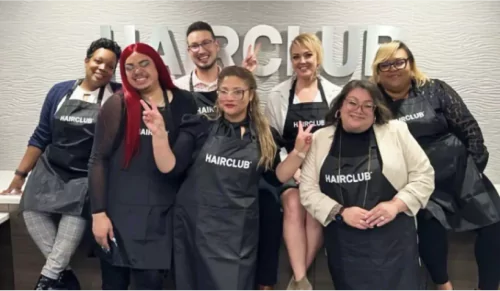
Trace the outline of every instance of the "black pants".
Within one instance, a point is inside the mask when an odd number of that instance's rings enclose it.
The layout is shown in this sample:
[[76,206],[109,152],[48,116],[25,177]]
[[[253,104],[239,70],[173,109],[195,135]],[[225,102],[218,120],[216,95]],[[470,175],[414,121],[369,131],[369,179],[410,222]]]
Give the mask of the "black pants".
[[[418,222],[419,248],[421,258],[429,272],[432,279],[435,284],[443,284],[449,281],[447,269],[448,251],[448,238],[446,229],[434,218],[430,218],[424,217],[426,211],[420,211],[417,216]],[[476,230],[477,236],[475,243],[475,255],[478,268],[478,288],[484,290],[497,290],[500,283],[500,223],[496,223]]]
[[277,284],[279,258],[279,254],[282,238],[282,217],[281,208],[277,194],[277,189],[261,179],[259,186],[260,227],[259,236],[259,242],[256,277],[256,284],[270,286]]
[[128,290],[132,278],[132,290],[163,290],[163,283],[167,270],[147,270],[133,269],[121,267],[116,267],[111,265],[104,260],[100,260],[101,264],[102,290]]

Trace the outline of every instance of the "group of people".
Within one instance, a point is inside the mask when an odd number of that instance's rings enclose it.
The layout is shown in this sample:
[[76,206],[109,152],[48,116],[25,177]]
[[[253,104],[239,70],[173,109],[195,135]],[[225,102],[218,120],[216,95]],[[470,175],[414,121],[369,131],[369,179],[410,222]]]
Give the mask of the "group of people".
[[[108,39],[95,40],[86,52],[85,78],[56,84],[49,92],[43,106],[39,123],[10,185],[3,193],[21,193],[24,184],[20,207],[29,233],[47,260],[34,289],[80,289],[80,284],[69,263],[81,240],[87,226],[91,226],[101,267],[102,289],[162,289],[165,277],[171,272],[177,289],[272,289],[277,282],[279,247],[284,239],[293,274],[286,288],[292,290],[312,290],[307,272],[320,248],[325,246],[330,274],[336,289],[422,289],[420,258],[439,289],[453,289],[447,271],[447,232],[477,231],[476,254],[479,289],[498,289],[500,276],[500,197],[484,173],[489,158],[480,127],[458,94],[443,81],[429,78],[418,68],[413,54],[403,42],[394,41],[380,45],[372,66],[371,80],[352,80],[341,88],[321,77],[322,44],[314,34],[302,33],[293,40],[289,49],[294,75],[265,94],[259,92],[252,72],[256,68],[258,48],[249,48],[242,65],[222,68],[217,65],[218,42],[210,25],[204,22],[194,22],[186,31],[188,54],[197,68],[174,81],[156,50],[143,43],[130,44],[122,51],[118,44]],[[110,81],[119,64],[122,85]]]

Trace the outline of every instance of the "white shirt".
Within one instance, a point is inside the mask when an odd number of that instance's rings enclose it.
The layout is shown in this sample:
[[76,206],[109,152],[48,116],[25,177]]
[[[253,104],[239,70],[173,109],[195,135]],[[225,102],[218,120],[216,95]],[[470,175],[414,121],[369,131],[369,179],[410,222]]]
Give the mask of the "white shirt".
[[[196,69],[185,75],[173,81],[174,83],[178,88],[190,91],[190,87],[189,82],[190,82],[191,74],[192,74],[193,87],[195,92],[209,92],[217,90],[217,83],[218,79],[212,82],[208,82],[208,83],[203,81],[198,78],[196,73]],[[218,71],[220,74],[221,69],[219,65],[218,67]]]
[[[85,90],[80,87],[82,86],[78,86],[73,92],[69,99],[83,100],[84,101],[91,103],[97,103],[100,88],[97,89],[91,92]],[[101,104],[102,105],[108,98],[114,94],[110,85],[108,84],[105,88],[104,90],[103,97]],[[66,95],[64,98],[63,97],[57,107],[56,112],[59,110],[63,103],[66,99]]]
[[[262,98],[261,105],[264,109],[265,114],[269,121],[271,126],[274,127],[282,136],[284,128],[286,116],[288,112],[290,90],[292,85],[292,78],[289,79],[277,85],[267,94],[267,98]],[[340,92],[342,88],[333,84],[320,76],[319,80],[321,82],[327,103],[330,105],[333,100]],[[322,102],[321,94],[319,90],[313,102]],[[300,103],[296,95],[294,99],[294,104]]]

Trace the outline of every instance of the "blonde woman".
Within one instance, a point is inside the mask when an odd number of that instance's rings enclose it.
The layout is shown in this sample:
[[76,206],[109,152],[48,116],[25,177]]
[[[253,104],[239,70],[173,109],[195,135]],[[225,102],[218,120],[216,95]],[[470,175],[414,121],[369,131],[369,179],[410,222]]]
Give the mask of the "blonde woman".
[[[313,125],[312,133],[324,125],[324,118],[334,97],[340,92],[341,88],[329,82],[318,74],[322,63],[323,54],[321,41],[313,34],[304,33],[297,36],[293,41],[290,48],[291,59],[294,72],[293,77],[279,84],[270,92],[266,101],[265,113],[269,120],[272,127],[278,130],[284,141],[284,146],[282,158],[293,152],[299,121],[302,121],[303,126]],[[300,203],[298,186],[300,182],[300,169],[298,169],[293,178],[284,185],[281,190],[281,198],[284,211],[283,234],[293,272],[293,276],[288,286],[289,289],[311,289],[312,287],[306,276],[307,270],[313,261],[319,248],[322,244],[322,232],[321,225],[308,214]]]
[[379,85],[396,118],[407,123],[411,133],[427,154],[436,172],[436,188],[426,209],[418,214],[420,255],[438,289],[453,289],[447,273],[447,230],[458,232],[474,230],[478,233],[475,248],[475,253],[478,269],[478,289],[498,289],[500,280],[500,196],[484,173],[489,156],[480,127],[457,92],[443,81],[429,78],[418,68],[413,54],[405,44],[399,41],[395,41],[380,46],[373,64],[373,81]]
[[[202,115],[186,116],[173,151],[170,147],[162,117],[155,107],[151,109],[144,103],[146,110],[144,119],[153,134],[153,144],[155,160],[159,170],[165,173],[185,175],[185,179],[180,187],[176,201],[174,223],[174,257],[176,272],[176,288],[185,290],[204,289],[209,290],[234,289],[255,289],[255,276],[259,230],[258,183],[262,174],[275,185],[292,177],[302,159],[297,155],[291,155],[284,161],[278,165],[277,144],[267,120],[259,109],[259,99],[256,93],[256,81],[251,72],[244,68],[232,66],[222,69],[218,79],[217,120],[210,120]],[[307,152],[311,141],[310,128],[305,130],[299,129],[295,146],[297,152]]]
[[328,264],[333,282],[336,290],[409,290],[422,289],[417,242],[417,234],[414,216],[425,206],[434,188],[434,172],[427,157],[403,122],[392,120],[390,111],[384,104],[383,98],[376,85],[368,81],[354,80],[345,85],[326,117],[327,127],[314,132],[311,148],[303,164],[300,188],[301,201],[309,213],[323,225]]

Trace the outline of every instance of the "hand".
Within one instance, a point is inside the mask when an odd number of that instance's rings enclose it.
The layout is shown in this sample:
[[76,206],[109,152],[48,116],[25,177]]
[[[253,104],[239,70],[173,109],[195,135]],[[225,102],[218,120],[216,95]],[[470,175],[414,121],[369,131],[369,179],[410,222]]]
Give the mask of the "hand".
[[309,150],[312,143],[312,135],[311,130],[313,126],[312,124],[307,127],[305,131],[303,128],[302,123],[303,122],[299,121],[298,132],[295,142],[295,150],[302,153],[307,153]]
[[144,100],[140,100],[141,104],[144,109],[143,115],[143,119],[146,125],[153,135],[157,135],[165,132],[165,125],[163,117],[158,110],[156,103],[150,98],[151,109],[149,106]]
[[22,194],[22,190],[21,190],[25,182],[25,178],[15,175],[8,188],[8,189],[2,191],[0,194],[9,194],[20,195]]
[[393,201],[382,202],[378,204],[371,210],[367,214],[365,218],[367,223],[372,227],[376,226],[380,227],[392,221],[400,211],[397,202],[393,200]]
[[369,228],[371,228],[365,220],[365,217],[368,212],[367,210],[358,207],[352,206],[354,207],[349,207],[344,209],[342,213],[343,221],[350,226],[358,229],[365,230]]
[[253,73],[258,64],[257,59],[256,57],[260,48],[260,43],[258,43],[255,47],[255,49],[252,54],[252,45],[250,45],[248,46],[246,58],[244,59],[241,66],[247,69]]
[[93,234],[97,242],[101,247],[104,251],[109,251],[110,249],[108,242],[108,236],[111,241],[115,241],[112,224],[110,220],[104,212],[101,213],[93,214],[93,223],[92,228]]
[[300,180],[301,170],[300,168],[298,169],[297,170],[293,176],[294,179],[297,185],[300,184]]

